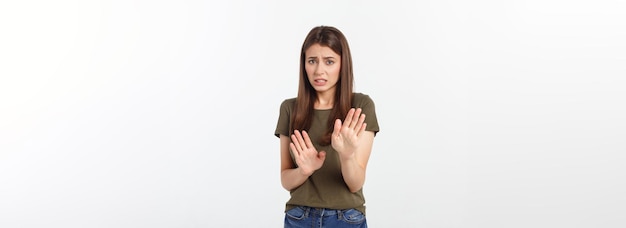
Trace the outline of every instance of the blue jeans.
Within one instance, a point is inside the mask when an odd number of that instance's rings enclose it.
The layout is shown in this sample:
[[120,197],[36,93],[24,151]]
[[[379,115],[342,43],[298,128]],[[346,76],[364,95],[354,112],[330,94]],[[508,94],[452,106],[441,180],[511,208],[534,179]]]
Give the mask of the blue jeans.
[[366,218],[361,212],[355,209],[333,210],[335,209],[316,208],[301,206],[289,210],[285,212],[284,228],[342,228],[367,228]]

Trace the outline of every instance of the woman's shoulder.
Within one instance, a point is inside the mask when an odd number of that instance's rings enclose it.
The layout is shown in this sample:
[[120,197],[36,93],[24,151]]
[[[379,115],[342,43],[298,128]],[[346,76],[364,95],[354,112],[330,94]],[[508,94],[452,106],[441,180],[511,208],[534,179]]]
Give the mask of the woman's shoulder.
[[354,92],[353,95],[353,104],[358,105],[368,104],[373,102],[372,98],[367,94],[359,92]]
[[294,106],[295,104],[296,99],[294,96],[293,98],[289,98],[285,99],[281,102],[281,107],[290,108]]

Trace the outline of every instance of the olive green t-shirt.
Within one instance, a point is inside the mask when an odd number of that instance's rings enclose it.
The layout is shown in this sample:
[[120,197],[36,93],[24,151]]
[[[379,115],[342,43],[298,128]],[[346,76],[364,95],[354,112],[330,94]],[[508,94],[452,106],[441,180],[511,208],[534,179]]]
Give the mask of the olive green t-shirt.
[[[307,132],[310,136],[314,146],[318,151],[326,151],[326,157],[324,163],[321,168],[317,170],[300,186],[290,191],[291,197],[286,204],[286,210],[299,206],[304,206],[335,209],[345,209],[354,208],[365,214],[365,200],[361,189],[354,193],[351,192],[343,179],[341,171],[339,156],[331,145],[322,146],[318,142],[321,136],[326,132],[327,126],[326,126],[331,110],[314,110],[313,119],[310,129]],[[352,105],[355,108],[361,108],[363,113],[365,114],[366,130],[378,133],[379,129],[373,100],[367,95],[360,93],[354,93]],[[280,113],[275,133],[278,138],[281,135],[289,136],[291,115],[295,106],[295,98],[283,100],[280,109]]]

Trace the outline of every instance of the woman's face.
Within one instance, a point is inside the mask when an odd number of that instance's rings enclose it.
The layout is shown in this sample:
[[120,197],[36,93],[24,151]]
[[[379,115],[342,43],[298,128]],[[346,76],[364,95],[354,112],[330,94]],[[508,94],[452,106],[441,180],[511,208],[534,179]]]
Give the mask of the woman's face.
[[314,44],[305,51],[305,70],[307,74],[309,82],[318,93],[322,93],[330,91],[334,92],[339,77],[341,66],[341,56],[334,52],[331,48],[318,44]]

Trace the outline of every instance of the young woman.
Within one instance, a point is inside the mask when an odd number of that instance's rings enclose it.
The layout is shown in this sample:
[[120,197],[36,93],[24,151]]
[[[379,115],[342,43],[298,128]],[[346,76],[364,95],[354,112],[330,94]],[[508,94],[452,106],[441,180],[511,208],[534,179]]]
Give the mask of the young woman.
[[305,39],[301,50],[298,94],[296,98],[287,99],[282,102],[275,135],[280,138],[281,180],[282,186],[292,194],[286,205],[285,216],[285,227],[367,227],[365,216],[365,200],[362,192],[368,160],[370,156],[374,138],[379,129],[375,112],[374,102],[368,95],[353,92],[353,76],[351,55],[347,41],[343,34],[336,27],[320,26],[312,29]]

